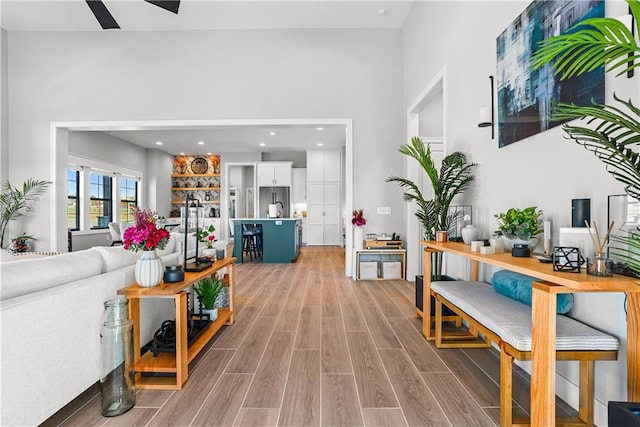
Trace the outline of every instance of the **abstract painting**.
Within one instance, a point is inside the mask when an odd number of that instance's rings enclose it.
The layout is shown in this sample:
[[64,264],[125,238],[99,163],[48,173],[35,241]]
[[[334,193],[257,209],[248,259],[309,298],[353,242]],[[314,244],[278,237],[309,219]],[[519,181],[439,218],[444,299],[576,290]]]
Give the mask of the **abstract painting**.
[[498,113],[498,135],[499,147],[503,147],[561,124],[561,122],[550,119],[552,101],[571,102],[581,105],[587,105],[593,101],[604,103],[604,72],[602,68],[587,74],[562,81],[555,74],[550,64],[535,71],[531,71],[530,60],[540,41],[549,37],[563,33],[576,23],[587,18],[604,16],[605,2],[601,0],[593,1],[578,0],[566,1],[551,0],[553,1],[534,0],[503,32],[497,39],[497,91]]

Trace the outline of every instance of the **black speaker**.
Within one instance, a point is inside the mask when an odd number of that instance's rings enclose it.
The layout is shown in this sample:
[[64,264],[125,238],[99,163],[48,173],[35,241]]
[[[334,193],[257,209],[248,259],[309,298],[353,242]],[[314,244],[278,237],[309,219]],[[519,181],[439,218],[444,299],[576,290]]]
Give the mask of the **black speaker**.
[[586,228],[585,221],[590,224],[590,199],[572,199],[572,227],[577,228]]
[[640,426],[640,402],[635,403],[631,402],[622,402],[608,401],[608,425],[611,426],[629,427],[636,426]]

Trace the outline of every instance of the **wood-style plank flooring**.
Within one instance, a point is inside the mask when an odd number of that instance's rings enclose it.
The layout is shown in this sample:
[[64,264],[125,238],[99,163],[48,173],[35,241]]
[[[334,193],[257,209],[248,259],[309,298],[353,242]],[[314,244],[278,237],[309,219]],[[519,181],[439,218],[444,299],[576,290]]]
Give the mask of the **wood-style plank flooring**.
[[[101,417],[99,391],[93,387],[48,420],[44,425],[83,426],[201,426],[430,426],[490,426],[499,424],[499,359],[496,351],[484,349],[437,349],[420,334],[421,320],[415,317],[413,281],[354,281],[344,275],[344,249],[336,247],[304,247],[296,264],[243,263],[236,266],[236,324],[223,329],[204,352],[192,362],[188,381],[181,391],[139,390],[136,406],[126,414],[112,418]],[[526,417],[529,407],[529,383],[527,374],[516,368],[514,372],[514,415]],[[565,416],[576,413],[562,401],[558,401],[558,414]]]

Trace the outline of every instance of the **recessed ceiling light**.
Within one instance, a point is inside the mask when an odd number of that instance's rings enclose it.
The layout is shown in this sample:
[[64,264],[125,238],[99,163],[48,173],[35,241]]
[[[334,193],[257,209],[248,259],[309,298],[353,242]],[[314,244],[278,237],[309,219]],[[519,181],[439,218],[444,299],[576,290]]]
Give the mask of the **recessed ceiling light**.
[[202,141],[198,141],[198,145],[203,145],[206,144]]
[[321,143],[317,143],[317,146],[321,147],[322,145],[323,147],[323,143],[319,142]]
[[319,131],[323,131],[324,129],[324,127],[317,127],[316,130]]
[[270,133],[271,136],[274,136],[275,134],[274,130],[273,132],[272,130]]
[[163,145],[164,144],[160,141],[156,141],[155,144],[159,146]]
[[185,155],[185,153],[183,152],[181,152],[180,155]]
[[267,145],[263,142],[261,142],[260,141],[259,146],[265,146]]
[[382,16],[383,16],[387,14],[387,10],[383,9],[379,9],[378,12],[379,15]]

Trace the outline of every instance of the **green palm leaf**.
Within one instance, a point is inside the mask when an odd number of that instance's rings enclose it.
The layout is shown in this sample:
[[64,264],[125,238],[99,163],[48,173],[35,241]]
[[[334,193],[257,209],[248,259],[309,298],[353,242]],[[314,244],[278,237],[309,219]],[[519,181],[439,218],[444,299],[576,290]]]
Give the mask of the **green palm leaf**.
[[0,194],[0,246],[4,247],[4,240],[6,229],[10,221],[15,220],[32,212],[32,205],[34,201],[45,193],[50,182],[42,180],[27,179],[23,184],[21,189],[13,185],[8,181],[2,182],[2,191]]
[[[629,54],[632,60],[640,54],[640,50],[630,30],[621,22],[613,18],[591,18],[580,22],[572,27],[564,34],[541,41],[538,50],[533,54],[531,64],[534,70],[538,69],[547,64],[552,64],[558,74],[564,79],[592,71],[605,65],[607,72],[617,70],[619,75],[639,66],[637,61],[630,64]],[[630,0],[629,3],[635,16],[640,16],[640,11],[637,0]]]

